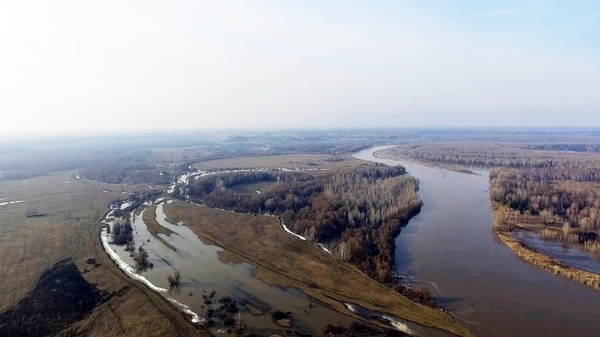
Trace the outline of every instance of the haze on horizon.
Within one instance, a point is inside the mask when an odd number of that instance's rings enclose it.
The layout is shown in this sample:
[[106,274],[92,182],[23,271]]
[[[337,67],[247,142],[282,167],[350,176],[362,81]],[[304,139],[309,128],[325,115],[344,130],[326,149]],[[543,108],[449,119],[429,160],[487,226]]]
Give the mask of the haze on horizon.
[[3,116],[0,131],[4,137],[31,134],[76,134],[122,132],[174,131],[209,129],[251,128],[458,126],[600,126],[600,4],[593,1],[550,3],[546,1],[498,1],[482,2],[332,1],[193,1],[159,2],[81,1],[39,2],[7,1],[0,3],[0,110]]

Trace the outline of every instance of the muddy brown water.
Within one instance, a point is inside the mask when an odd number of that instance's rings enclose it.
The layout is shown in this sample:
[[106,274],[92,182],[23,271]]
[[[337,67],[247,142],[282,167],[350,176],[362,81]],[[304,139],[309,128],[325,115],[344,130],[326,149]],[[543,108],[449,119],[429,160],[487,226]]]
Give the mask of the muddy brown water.
[[520,259],[492,233],[492,214],[488,191],[488,177],[485,171],[477,176],[424,166],[416,163],[376,158],[373,153],[387,147],[376,147],[354,153],[355,158],[392,165],[404,165],[408,172],[420,180],[420,195],[424,203],[420,214],[413,218],[396,239],[396,269],[408,282],[418,286],[427,286],[443,306],[451,311],[457,319],[479,336],[600,336],[600,292],[533,266]]

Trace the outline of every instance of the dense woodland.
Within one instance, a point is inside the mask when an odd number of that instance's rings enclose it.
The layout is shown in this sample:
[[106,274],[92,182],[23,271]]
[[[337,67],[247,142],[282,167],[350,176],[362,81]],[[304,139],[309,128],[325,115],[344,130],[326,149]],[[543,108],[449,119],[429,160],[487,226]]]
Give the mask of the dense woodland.
[[[539,215],[546,226],[561,227],[565,239],[581,243],[591,240],[595,240],[600,232],[600,192],[598,188],[582,183],[567,185],[551,181],[550,179],[540,177],[538,173],[529,174],[529,169],[515,169],[497,168],[490,173],[490,195],[493,202],[505,205],[519,214],[534,215]],[[578,235],[575,240],[572,235]]]
[[521,147],[525,149],[536,150],[559,151],[587,152],[591,152],[596,153],[600,152],[600,143],[552,143],[548,144],[530,144],[524,145]]
[[[418,193],[418,180],[406,174],[403,167],[374,166],[336,173],[323,177],[314,177],[306,174],[290,172],[244,172],[205,176],[187,186],[184,192],[188,197],[201,200],[208,206],[244,212],[278,214],[284,223],[294,231],[313,241],[329,244],[338,258],[351,262],[371,276],[382,282],[392,282],[392,274],[394,243],[393,239],[399,234],[400,228],[420,209],[421,203]],[[261,189],[261,193],[237,193],[231,188],[241,184],[258,182],[259,180],[273,183]]]

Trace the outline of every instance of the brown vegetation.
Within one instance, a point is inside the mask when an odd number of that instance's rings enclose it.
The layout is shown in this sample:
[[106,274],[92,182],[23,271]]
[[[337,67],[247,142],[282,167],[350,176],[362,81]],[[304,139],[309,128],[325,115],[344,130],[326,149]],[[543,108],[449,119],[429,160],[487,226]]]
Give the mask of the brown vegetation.
[[[372,166],[339,172],[316,178],[305,174],[276,171],[264,172],[245,172],[222,174],[203,177],[186,187],[186,195],[199,199],[209,206],[259,214],[263,212],[280,215],[282,220],[291,230],[317,242],[329,243],[338,258],[352,263],[371,276],[382,282],[392,282],[394,239],[399,233],[401,226],[407,223],[410,218],[420,210],[421,202],[417,193],[418,181],[405,173],[404,167]],[[231,187],[247,183],[254,183],[258,181],[267,181],[278,182],[262,188],[262,194],[240,195],[233,191]]]
[[228,261],[248,262],[256,266],[256,276],[269,284],[293,287],[301,290],[315,299],[351,316],[356,316],[344,306],[342,302],[351,302],[373,310],[388,312],[396,316],[428,326],[437,327],[454,333],[458,335],[471,336],[470,332],[441,311],[429,308],[413,302],[386,286],[375,281],[351,265],[332,258],[315,245],[298,239],[282,230],[277,218],[227,212],[182,202],[175,202],[164,206],[166,213],[170,219],[181,220],[201,238],[214,243],[225,249]]

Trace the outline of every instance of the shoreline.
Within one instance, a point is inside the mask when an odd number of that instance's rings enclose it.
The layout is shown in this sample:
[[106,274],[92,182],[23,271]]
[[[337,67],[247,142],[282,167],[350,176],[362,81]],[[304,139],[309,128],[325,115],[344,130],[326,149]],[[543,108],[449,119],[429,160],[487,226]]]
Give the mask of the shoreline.
[[589,287],[600,290],[600,275],[572,267],[559,260],[542,253],[528,246],[516,238],[509,232],[505,232],[497,231],[496,233],[503,243],[517,255],[516,256],[532,265],[545,270],[551,272],[555,275],[559,275],[566,278],[576,281]]
[[393,156],[388,154],[383,155],[379,153],[386,150],[390,148],[386,148],[377,151],[373,153],[373,156],[380,159],[402,161],[402,160],[422,165],[427,167],[436,168],[459,173],[475,175],[481,175],[469,169],[460,166],[441,163],[428,162],[424,161],[404,155]]

